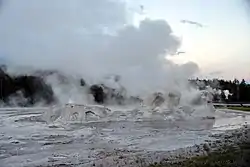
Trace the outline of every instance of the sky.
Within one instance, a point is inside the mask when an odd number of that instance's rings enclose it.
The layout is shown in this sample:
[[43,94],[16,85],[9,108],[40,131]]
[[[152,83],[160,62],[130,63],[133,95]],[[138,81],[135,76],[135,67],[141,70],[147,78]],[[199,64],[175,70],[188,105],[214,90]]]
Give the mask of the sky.
[[[203,0],[183,0],[179,1],[175,0],[139,0],[135,1],[130,1],[130,6],[143,5],[144,9],[144,14],[138,14],[134,19],[135,23],[146,17],[166,19],[171,26],[175,34],[182,38],[182,45],[179,51],[184,51],[187,53],[172,57],[172,60],[178,63],[181,63],[189,61],[193,61],[197,63],[201,69],[202,76],[209,77],[219,77],[229,79],[236,77],[239,78],[246,78],[250,81],[250,49],[249,45],[250,41],[250,20],[245,9],[245,3],[240,0],[211,0],[207,1]],[[180,20],[189,20],[201,23],[206,26],[202,28],[193,25],[180,23]]]
[[[97,54],[97,48],[102,49],[105,45],[105,41],[110,41],[109,37],[95,33],[101,28],[95,25],[104,25],[108,27],[114,27],[114,25],[122,25],[127,22],[131,24],[139,25],[140,21],[146,18],[166,20],[166,24],[152,21],[145,24],[152,26],[166,27],[166,31],[172,32],[181,39],[181,45],[179,50],[187,53],[176,56],[167,56],[168,59],[178,64],[182,64],[192,61],[196,63],[200,68],[200,72],[199,76],[206,77],[218,77],[227,79],[240,78],[245,78],[250,81],[250,47],[248,47],[250,42],[250,17],[246,10],[244,0],[140,0],[125,0],[125,4],[110,2],[107,0],[76,0],[72,1],[60,0],[49,1],[47,0],[41,1],[25,0],[21,1],[15,0],[5,0],[0,10],[0,43],[0,54],[14,55],[16,60],[25,63],[49,64],[54,67],[57,59],[59,58],[53,55],[68,55],[72,54],[76,55],[73,67],[78,68],[80,65],[79,61],[80,55]],[[206,26],[201,28],[194,25],[180,23],[180,20],[189,20],[201,23]],[[70,57],[65,56],[61,59],[61,67],[67,65]],[[152,32],[152,38],[159,42],[164,42],[164,39],[156,38],[158,32]],[[128,36],[124,39],[123,30],[119,39],[128,42],[133,38]],[[141,43],[141,46],[136,46],[138,50],[150,44]],[[174,41],[166,32],[161,29],[162,33],[165,33],[166,37]],[[126,29],[127,35],[133,34],[131,30]],[[88,30],[93,30],[92,34],[85,35]],[[172,43],[169,47],[177,47],[177,44]],[[96,61],[95,56],[91,56],[91,60]],[[111,55],[119,54],[117,50],[116,53],[108,53]],[[91,63],[85,63],[86,69]],[[143,5],[143,11],[139,10],[141,5]],[[124,48],[120,48],[119,52],[123,52]],[[87,62],[87,57],[81,58]],[[113,56],[109,60],[115,60]],[[145,34],[149,38],[150,34]],[[115,45],[111,47],[119,47]]]

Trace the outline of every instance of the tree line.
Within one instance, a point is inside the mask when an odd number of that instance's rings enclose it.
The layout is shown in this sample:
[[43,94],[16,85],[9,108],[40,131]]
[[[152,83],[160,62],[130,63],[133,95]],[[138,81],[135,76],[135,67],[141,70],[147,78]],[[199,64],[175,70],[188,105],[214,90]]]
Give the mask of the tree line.
[[237,79],[231,80],[215,79],[211,80],[205,79],[203,80],[197,79],[195,80],[191,80],[191,83],[194,84],[200,88],[198,89],[206,89],[208,86],[215,90],[217,90],[221,93],[218,93],[214,94],[213,101],[213,102],[217,102],[236,103],[250,103],[250,84],[246,83],[245,79],[243,79],[240,81]]

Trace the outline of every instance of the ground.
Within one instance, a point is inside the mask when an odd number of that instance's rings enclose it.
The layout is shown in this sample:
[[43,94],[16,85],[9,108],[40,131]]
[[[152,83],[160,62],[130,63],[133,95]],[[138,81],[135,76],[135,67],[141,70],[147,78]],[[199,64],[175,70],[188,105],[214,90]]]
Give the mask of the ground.
[[[190,116],[185,119],[175,120],[165,120],[162,113],[154,113],[150,115],[146,110],[137,111],[132,108],[125,108],[110,107],[107,111],[108,116],[98,119],[94,116],[84,118],[84,111],[93,111],[101,115],[105,111],[106,113],[106,108],[96,105],[84,106],[84,110],[81,106],[73,108],[69,107],[61,108],[0,108],[0,166],[7,167],[18,166],[35,167],[57,167],[62,166],[87,167],[91,166],[102,167],[122,166],[127,167],[149,167],[150,164],[160,167],[167,167],[177,161],[182,161],[183,167],[187,164],[202,163],[202,161],[212,161],[216,158],[226,159],[220,156],[228,157],[230,154],[237,156],[232,158],[243,157],[244,152],[240,153],[235,151],[241,151],[243,147],[238,150],[224,147],[224,143],[234,144],[239,139],[244,139],[245,133],[250,137],[250,129],[245,122],[250,122],[250,115],[245,112],[222,110],[218,110],[215,114],[215,119],[210,119]],[[222,154],[218,149],[223,147]],[[246,144],[247,140],[239,140]],[[241,126],[246,128],[238,130]],[[77,111],[79,115],[74,116]],[[184,159],[191,156],[189,160]]]
[[[207,149],[207,155],[203,155],[190,158],[187,158],[183,160],[179,160],[176,162],[165,162],[155,163],[148,166],[151,167],[246,167],[250,166],[250,140],[247,136],[249,136],[249,130],[248,130],[238,133],[238,137],[240,138],[239,136],[246,136],[243,138],[246,140],[240,140],[237,142],[233,142],[227,145],[226,143],[228,142],[227,138],[231,138],[233,136],[229,137],[225,137],[226,140],[222,141],[225,145],[217,148],[213,151],[210,152],[209,147]],[[250,111],[250,107],[227,107],[227,109],[230,109],[244,111]]]
[[151,165],[148,167],[245,167],[250,166],[250,143],[242,143],[237,147],[233,146],[229,146],[222,149],[223,150],[218,150],[208,154],[207,156],[200,156],[185,160],[180,162],[166,163],[161,163],[157,164],[157,163]]

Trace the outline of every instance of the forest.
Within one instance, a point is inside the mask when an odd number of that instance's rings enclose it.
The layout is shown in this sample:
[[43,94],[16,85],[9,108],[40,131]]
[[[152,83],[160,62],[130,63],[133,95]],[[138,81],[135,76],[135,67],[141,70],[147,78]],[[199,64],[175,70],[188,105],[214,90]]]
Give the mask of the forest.
[[[250,84],[248,84],[243,78],[240,82],[238,79],[231,80],[215,79],[210,80],[206,79],[207,80],[201,80],[197,78],[196,80],[191,80],[191,83],[198,85],[199,89],[204,89],[208,86],[214,89],[221,90],[222,90],[220,94],[215,94],[213,98],[213,102],[233,103],[250,103]],[[227,95],[226,92],[229,92]]]
[[[22,102],[28,104],[23,104],[20,106],[25,106],[34,104],[42,100],[46,100],[46,104],[50,104],[56,101],[51,85],[47,84],[44,80],[43,74],[49,75],[54,73],[50,71],[43,71],[33,76],[32,75],[28,76],[24,75],[16,76],[11,75],[7,73],[7,67],[3,64],[0,68],[0,101],[4,101],[4,104],[8,104],[13,94],[17,94],[21,91],[25,97],[28,101]],[[243,78],[241,81],[234,79],[233,81],[220,79],[205,80],[201,80],[197,78],[197,79],[190,80],[191,85],[197,87],[201,90],[205,90],[211,88],[217,92],[213,94],[213,102],[228,103],[250,103],[250,86]],[[103,85],[94,84],[89,87],[91,95],[93,93],[94,98],[97,103],[103,103],[107,95],[104,94],[104,92],[110,92],[112,97],[116,98],[119,102],[124,98],[117,95],[110,89],[107,86]],[[82,86],[86,86],[85,82],[82,78],[79,82]]]

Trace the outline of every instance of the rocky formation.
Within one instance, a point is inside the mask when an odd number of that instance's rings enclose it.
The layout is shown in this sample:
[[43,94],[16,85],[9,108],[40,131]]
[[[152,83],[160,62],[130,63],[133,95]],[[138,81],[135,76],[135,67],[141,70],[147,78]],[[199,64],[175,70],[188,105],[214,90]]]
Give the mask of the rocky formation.
[[91,85],[89,89],[90,89],[90,92],[93,96],[96,103],[102,104],[106,102],[110,101],[114,102],[118,104],[123,104],[125,100],[124,94],[123,96],[120,91],[112,88],[110,88],[108,87],[103,84],[93,84],[95,85]]
[[102,86],[100,85],[95,84],[91,86],[90,87],[90,92],[93,96],[95,101],[96,102],[101,104],[105,102],[103,101],[105,101],[107,96],[104,92],[104,90]]

